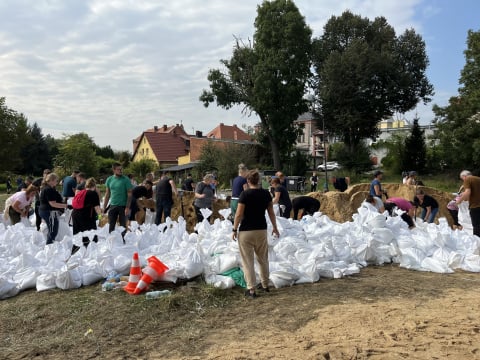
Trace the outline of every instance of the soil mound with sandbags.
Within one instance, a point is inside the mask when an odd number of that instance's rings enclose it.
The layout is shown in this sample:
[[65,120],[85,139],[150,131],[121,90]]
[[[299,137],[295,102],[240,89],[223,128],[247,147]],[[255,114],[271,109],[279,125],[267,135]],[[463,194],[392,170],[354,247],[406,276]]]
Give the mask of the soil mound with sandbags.
[[[363,183],[350,186],[344,193],[340,192],[330,191],[326,193],[314,192],[307,195],[315,198],[320,201],[321,206],[320,211],[335,221],[340,222],[347,222],[352,220],[352,216],[357,210],[368,195],[370,183]],[[439,203],[439,212],[437,217],[445,217],[452,226],[452,220],[449,214],[446,206],[454,197],[451,193],[442,191],[434,188],[423,186],[414,186],[408,185],[383,183],[382,187],[388,194],[389,197],[401,197],[413,201],[414,196],[417,189],[422,189],[427,194],[433,197]]]

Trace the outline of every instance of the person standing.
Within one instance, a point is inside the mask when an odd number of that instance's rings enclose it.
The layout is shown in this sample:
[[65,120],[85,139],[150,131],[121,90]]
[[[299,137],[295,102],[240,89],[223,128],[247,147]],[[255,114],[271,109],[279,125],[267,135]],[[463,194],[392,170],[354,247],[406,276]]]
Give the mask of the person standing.
[[173,194],[178,195],[178,192],[174,181],[169,177],[167,173],[164,173],[161,177],[160,181],[156,184],[156,207],[155,224],[158,225],[162,222],[162,214],[164,217],[164,221],[171,216],[171,211],[173,204]]
[[248,188],[246,177],[248,170],[246,166],[242,163],[238,165],[238,176],[233,179],[232,186],[232,196],[230,202],[230,206],[232,218],[235,218],[235,215],[238,204],[238,201],[241,193]]
[[269,292],[269,264],[268,255],[267,224],[265,214],[266,210],[273,227],[272,234],[278,237],[280,235],[276,223],[276,218],[274,213],[272,200],[269,192],[259,186],[260,177],[258,171],[252,170],[246,176],[248,188],[241,193],[233,225],[233,230],[232,239],[236,241],[238,233],[238,244],[243,266],[244,275],[247,286],[245,296],[249,298],[256,298],[256,278],[254,266],[255,255],[259,266],[261,282],[260,286],[265,292]]
[[63,180],[62,187],[62,192],[63,200],[66,204],[68,200],[68,199],[74,197],[76,188],[77,186],[77,182],[76,178],[80,172],[79,170],[74,170],[72,174],[70,176],[66,176]]
[[7,176],[6,185],[7,194],[10,194],[12,189],[12,186],[11,179],[12,178],[8,177]]
[[418,189],[415,196],[413,201],[416,207],[420,206],[422,209],[421,218],[424,222],[433,223],[436,216],[439,210],[439,205],[437,201],[432,197],[426,194],[422,189]]
[[35,179],[33,183],[32,184],[37,187],[38,190],[35,196],[34,209],[36,226],[37,230],[39,232],[42,219],[39,212],[40,202],[40,193],[45,185],[45,183],[47,175],[51,173],[51,169],[44,169],[43,174],[44,175],[40,178]]
[[122,164],[118,163],[114,163],[112,167],[113,175],[109,176],[106,181],[106,189],[103,206],[104,212],[108,212],[109,232],[114,231],[116,224],[118,218],[119,225],[125,228],[122,234],[122,237],[126,232],[127,218],[129,211],[131,199],[131,192],[133,187],[128,177],[123,174]]
[[464,190],[460,197],[456,201],[457,206],[463,201],[469,201],[469,211],[474,235],[480,236],[480,177],[473,176],[469,170],[464,170],[460,173],[460,177],[463,181],[463,186]]
[[6,220],[9,218],[12,225],[20,222],[22,217],[27,217],[32,203],[38,190],[38,188],[33,185],[29,185],[29,186],[26,190],[17,192],[10,196],[5,202],[5,206],[4,217]]
[[289,194],[286,188],[281,185],[281,181],[278,177],[272,179],[271,184],[274,190],[273,204],[278,204],[280,207],[280,216],[289,219],[292,208],[292,203],[290,199]]
[[371,183],[370,186],[369,194],[373,196],[379,197],[381,199],[383,194],[385,193],[382,188],[381,183],[381,181],[383,177],[383,172],[377,169],[374,173],[374,178]]
[[86,177],[85,173],[81,172],[76,176],[76,181],[77,185],[75,189],[75,194],[77,190],[82,190],[86,188]]
[[[100,199],[96,187],[96,182],[94,178],[88,178],[84,184],[85,188],[81,190],[76,190],[79,192],[85,190],[85,194],[84,203],[82,208],[74,208],[72,212],[73,231],[73,235],[82,232],[90,230],[97,230],[96,219],[101,216]],[[87,247],[90,242],[89,237],[85,236],[82,239],[84,247]],[[94,242],[99,241],[96,234],[93,239]]]
[[193,180],[191,173],[187,174],[187,178],[185,180],[182,185],[182,190],[187,191],[191,191],[193,192],[195,188],[195,184]]
[[315,172],[313,172],[311,177],[310,178],[311,188],[311,192],[313,192],[317,191],[318,179],[318,178]]
[[212,190],[211,184],[214,180],[213,174],[206,174],[201,182],[197,183],[195,191],[195,195],[194,206],[197,218],[197,222],[201,222],[204,218],[200,210],[204,208],[212,209],[213,202],[215,198],[213,188]]
[[40,202],[39,213],[41,217],[47,224],[47,239],[46,244],[48,245],[54,242],[59,230],[59,221],[58,219],[63,211],[67,208],[71,208],[71,206],[63,202],[62,196],[56,189],[59,179],[55,173],[49,173],[46,177],[44,186],[40,194]]

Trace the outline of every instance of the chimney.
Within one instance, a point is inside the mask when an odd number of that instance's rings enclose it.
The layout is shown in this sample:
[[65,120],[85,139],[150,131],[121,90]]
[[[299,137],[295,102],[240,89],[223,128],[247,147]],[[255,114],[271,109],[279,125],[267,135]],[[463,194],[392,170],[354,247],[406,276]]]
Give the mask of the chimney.
[[167,126],[165,123],[163,126],[163,131],[166,131],[167,130]]
[[198,131],[197,129],[196,133],[196,137],[202,138],[201,137],[203,136],[202,131]]
[[158,130],[158,126],[155,125],[154,128],[154,132],[157,132]]

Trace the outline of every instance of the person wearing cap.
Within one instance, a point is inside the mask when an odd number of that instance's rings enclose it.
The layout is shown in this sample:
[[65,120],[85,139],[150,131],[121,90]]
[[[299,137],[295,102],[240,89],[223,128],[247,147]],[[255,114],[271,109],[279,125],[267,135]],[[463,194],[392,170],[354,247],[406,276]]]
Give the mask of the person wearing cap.
[[460,179],[464,180],[463,183],[464,190],[460,197],[456,201],[457,207],[463,201],[469,201],[469,211],[474,235],[480,236],[480,177],[473,176],[471,172],[467,170],[463,170],[460,174]]
[[376,170],[374,173],[374,178],[371,183],[370,186],[369,194],[373,196],[375,196],[381,198],[384,193],[384,192],[381,185],[381,181],[383,176],[383,172],[380,170]]

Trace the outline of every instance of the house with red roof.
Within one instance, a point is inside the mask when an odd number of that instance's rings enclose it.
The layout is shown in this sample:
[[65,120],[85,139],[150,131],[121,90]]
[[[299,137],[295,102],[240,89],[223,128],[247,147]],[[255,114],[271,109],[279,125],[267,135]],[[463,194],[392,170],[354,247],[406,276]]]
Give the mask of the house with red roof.
[[133,162],[145,159],[150,159],[156,161],[161,169],[168,171],[177,171],[192,168],[199,161],[203,145],[207,142],[212,142],[218,146],[226,146],[226,144],[236,143],[241,144],[252,143],[252,137],[246,133],[235,125],[231,126],[221,123],[203,137],[202,131],[197,131],[195,135],[190,135],[186,133],[182,125],[169,126],[165,125],[161,126],[155,126],[151,129],[146,130],[138,137],[133,142]]

